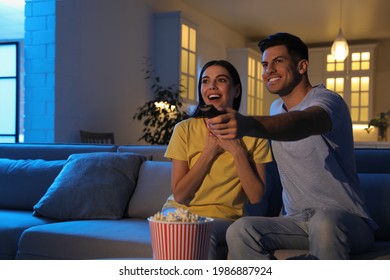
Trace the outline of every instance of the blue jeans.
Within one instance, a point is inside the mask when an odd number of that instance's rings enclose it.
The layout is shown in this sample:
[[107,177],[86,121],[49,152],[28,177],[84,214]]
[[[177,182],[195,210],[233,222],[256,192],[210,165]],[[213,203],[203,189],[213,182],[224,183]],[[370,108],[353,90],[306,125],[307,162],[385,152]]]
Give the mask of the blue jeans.
[[362,218],[350,213],[336,209],[311,209],[305,211],[300,215],[292,217],[270,217],[250,216],[241,218],[236,221],[228,228],[226,237],[230,256],[233,259],[265,259],[273,259],[273,252],[278,249],[296,249],[309,250],[310,255],[306,258],[315,259],[326,259],[330,260],[343,259],[349,259],[351,253],[357,253],[369,250],[374,241],[374,232],[368,224]]
[[211,236],[209,252],[208,259],[211,260],[216,260],[220,258],[224,259],[228,256],[218,256],[217,252],[217,248],[221,246],[227,247],[226,238],[226,232],[228,228],[228,227],[234,222],[230,220],[214,218],[214,220],[213,231]]

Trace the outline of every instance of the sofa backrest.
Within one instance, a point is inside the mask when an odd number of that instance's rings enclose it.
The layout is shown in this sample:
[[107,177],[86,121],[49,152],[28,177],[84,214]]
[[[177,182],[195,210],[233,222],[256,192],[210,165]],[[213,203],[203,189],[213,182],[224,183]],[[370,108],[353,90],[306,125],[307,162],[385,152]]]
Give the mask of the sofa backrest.
[[157,161],[170,161],[170,159],[164,157],[165,152],[167,147],[166,145],[122,145],[124,146],[119,146],[117,151],[120,152],[131,152],[141,154],[145,156],[150,160]]
[[[43,196],[62,168],[69,156],[73,154],[100,152],[130,152],[145,155],[149,162],[162,162],[158,167],[159,174],[156,170],[155,175],[160,174],[164,170],[168,174],[161,177],[161,184],[166,181],[164,189],[170,191],[170,160],[163,157],[167,146],[154,145],[129,145],[125,146],[94,144],[74,144],[42,143],[5,143],[0,145],[0,208],[5,209],[10,209],[31,210],[33,205]],[[147,176],[143,176],[143,181],[147,182]],[[147,167],[155,165],[146,164]],[[168,195],[164,195],[164,201]]]
[[0,144],[0,158],[19,159],[34,159],[55,160],[59,160],[66,159],[72,154],[78,153],[99,152],[116,152],[118,146],[114,145],[90,144],[60,144],[44,143],[40,144],[28,143],[8,143]]
[[164,157],[167,146],[165,145],[125,145],[119,146],[115,145],[93,144],[74,144],[42,143],[0,143],[0,158],[19,159],[35,159],[54,160],[67,159],[72,154],[78,153],[99,152],[131,152],[145,155],[149,160],[160,161],[169,161],[171,160]]
[[390,240],[390,149],[380,148],[356,148],[355,151],[356,164],[361,186],[365,195],[366,205],[371,216],[379,226],[379,228],[376,232],[376,239],[381,240]]
[[32,208],[46,192],[49,187],[61,170],[66,161],[71,154],[98,152],[116,152],[118,146],[112,145],[80,144],[45,144],[10,143],[6,144],[0,144],[0,209],[32,210]]

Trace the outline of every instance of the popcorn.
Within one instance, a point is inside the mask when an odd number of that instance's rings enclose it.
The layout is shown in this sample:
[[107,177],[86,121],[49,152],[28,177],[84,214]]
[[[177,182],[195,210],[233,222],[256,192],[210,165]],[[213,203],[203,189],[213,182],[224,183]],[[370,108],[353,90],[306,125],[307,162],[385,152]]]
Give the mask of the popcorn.
[[168,212],[167,215],[162,214],[164,213],[158,212],[149,218],[153,221],[176,222],[200,222],[205,221],[205,218],[200,216],[196,214],[194,214],[189,211],[182,208],[178,208],[173,212]]

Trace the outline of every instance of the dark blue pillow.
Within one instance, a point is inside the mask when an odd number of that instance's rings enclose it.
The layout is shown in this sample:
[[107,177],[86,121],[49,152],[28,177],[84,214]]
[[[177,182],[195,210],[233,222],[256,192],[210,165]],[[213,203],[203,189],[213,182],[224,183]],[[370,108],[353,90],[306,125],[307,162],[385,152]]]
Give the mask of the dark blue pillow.
[[37,203],[46,192],[63,167],[65,160],[48,161],[40,159],[29,160],[19,159],[20,160],[1,158],[0,163],[0,209],[32,210],[34,205]]
[[134,189],[137,179],[140,166],[145,159],[144,156],[132,153],[99,152],[97,153],[75,154],[70,156],[61,172],[50,187],[47,192],[42,198],[34,207],[34,216],[42,216],[57,220],[109,219],[119,219],[123,217],[127,204]]

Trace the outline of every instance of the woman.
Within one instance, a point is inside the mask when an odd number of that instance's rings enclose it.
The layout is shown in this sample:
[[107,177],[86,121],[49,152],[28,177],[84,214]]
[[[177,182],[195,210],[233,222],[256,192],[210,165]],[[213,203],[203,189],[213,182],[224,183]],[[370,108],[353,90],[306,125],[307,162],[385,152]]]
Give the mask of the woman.
[[265,190],[265,163],[272,160],[271,152],[267,141],[259,138],[245,137],[241,139],[229,140],[219,140],[208,130],[205,123],[206,119],[201,112],[200,108],[204,105],[212,105],[217,108],[231,108],[238,110],[240,105],[242,90],[239,74],[232,64],[227,61],[221,60],[207,62],[201,71],[198,86],[199,104],[192,117],[177,124],[167,149],[165,156],[172,159],[172,194],[163,207],[163,214],[181,207],[187,209],[192,213],[214,218],[215,220],[210,249],[209,259],[217,259],[216,251],[217,245],[226,245],[225,235],[227,227],[234,221],[243,215],[244,204],[247,200],[251,203],[259,203]]

